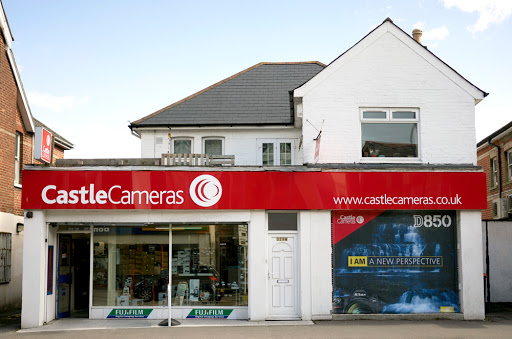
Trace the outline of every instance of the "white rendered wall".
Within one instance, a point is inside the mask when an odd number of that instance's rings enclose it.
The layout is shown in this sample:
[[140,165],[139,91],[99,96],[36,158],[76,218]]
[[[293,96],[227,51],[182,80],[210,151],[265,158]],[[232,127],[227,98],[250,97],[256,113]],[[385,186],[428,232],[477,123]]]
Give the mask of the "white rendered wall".
[[485,316],[484,297],[483,276],[482,241],[482,234],[481,211],[460,211],[459,216],[460,224],[458,230],[458,235],[460,248],[459,253],[460,273],[459,277],[461,312],[463,312],[465,320],[483,320]]
[[21,286],[22,278],[23,256],[23,242],[24,232],[17,233],[17,223],[24,223],[23,217],[14,215],[9,213],[0,212],[0,232],[11,233],[11,278],[10,283],[0,284],[0,312],[7,309],[12,310],[21,307],[22,299],[22,290]]
[[248,261],[249,271],[248,275],[249,289],[249,312],[248,317],[250,321],[265,321],[267,310],[267,297],[268,275],[267,277],[268,268],[266,259],[268,251],[266,246],[267,240],[267,232],[266,215],[265,211],[251,211],[251,220],[248,226]]
[[45,212],[39,211],[33,211],[33,217],[25,219],[24,225],[25,229],[24,242],[23,270],[22,293],[23,297],[22,302],[21,328],[30,328],[42,326],[44,321],[44,300],[46,296],[45,284],[46,278],[46,249],[45,242],[47,226],[46,228]]
[[300,299],[302,320],[323,320],[332,319],[331,313],[332,305],[332,268],[331,219],[331,215],[330,211],[299,211],[300,258]]
[[[234,127],[229,129],[223,128],[175,128],[171,129],[172,138],[177,138],[182,137],[193,138],[193,143],[192,152],[198,154],[204,153],[202,144],[205,137],[219,137],[224,138],[224,155],[235,155],[235,165],[240,166],[250,166],[257,165],[257,156],[261,149],[258,149],[258,139],[295,139],[295,145],[294,153],[295,163],[302,165],[302,150],[299,150],[299,141],[301,133],[301,129],[292,127],[266,127],[238,128]],[[141,158],[160,158],[161,154],[169,152],[169,140],[168,136],[169,130],[152,130],[148,131],[140,130],[141,138]],[[162,140],[161,144],[155,143],[158,138]]]
[[[439,164],[443,163],[460,164],[476,164],[475,109],[475,98],[446,76],[391,32],[386,32],[366,47],[367,41],[362,42],[365,47],[356,46],[328,67],[340,67],[328,77],[322,75],[327,69],[318,74],[324,80],[306,93],[302,98],[304,121],[308,119],[315,126],[321,126],[324,119],[319,163],[358,163],[372,160],[367,158],[363,160],[361,156],[361,126],[359,108],[363,107],[388,108],[419,108],[419,154],[421,163]],[[304,163],[313,163],[315,144],[314,139],[318,133],[309,123],[303,123]],[[385,161],[394,161],[388,157]]]

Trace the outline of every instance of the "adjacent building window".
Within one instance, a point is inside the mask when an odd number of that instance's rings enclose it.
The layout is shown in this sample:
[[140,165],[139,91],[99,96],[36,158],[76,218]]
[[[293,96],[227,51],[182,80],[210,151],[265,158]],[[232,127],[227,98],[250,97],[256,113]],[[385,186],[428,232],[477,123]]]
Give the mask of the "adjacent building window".
[[507,151],[506,156],[507,162],[507,166],[508,180],[511,181],[512,181],[512,149],[511,149]]
[[498,183],[498,171],[497,160],[496,158],[492,158],[491,160],[490,158],[490,174],[491,184],[491,188],[497,187]]
[[178,138],[176,139],[172,139],[172,144],[173,148],[172,153],[179,154],[193,154],[192,139],[188,138]]
[[221,155],[224,153],[223,150],[223,139],[221,138],[206,138],[204,139],[203,140],[203,148],[204,152],[202,153],[209,155]]
[[21,133],[17,132],[16,131],[15,140],[15,171],[14,184],[17,185],[21,185],[21,143],[22,139],[21,137]]
[[418,158],[418,121],[419,109],[405,109],[373,108],[371,109],[361,109],[361,132],[362,138],[361,142],[362,152],[362,157]]
[[0,233],[0,283],[6,283],[10,282],[11,278],[11,257],[12,239],[12,235],[9,233]]
[[281,166],[292,165],[294,161],[294,140],[290,139],[258,139],[258,165],[267,166]]

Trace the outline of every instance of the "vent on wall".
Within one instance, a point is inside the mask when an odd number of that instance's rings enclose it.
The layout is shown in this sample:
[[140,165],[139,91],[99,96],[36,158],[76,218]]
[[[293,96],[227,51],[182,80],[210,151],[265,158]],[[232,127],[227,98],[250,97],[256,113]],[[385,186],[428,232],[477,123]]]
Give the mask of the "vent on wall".
[[161,137],[156,137],[155,140],[155,144],[159,145],[163,144],[163,138]]

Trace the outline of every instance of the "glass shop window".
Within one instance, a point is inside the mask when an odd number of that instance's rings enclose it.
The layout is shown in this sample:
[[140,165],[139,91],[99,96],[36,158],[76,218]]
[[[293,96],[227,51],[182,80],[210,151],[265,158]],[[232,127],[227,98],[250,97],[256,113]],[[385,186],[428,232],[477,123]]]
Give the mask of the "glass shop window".
[[169,226],[147,228],[143,225],[135,225],[133,226],[94,226],[93,294],[93,306],[152,306],[167,305],[167,290],[169,266]]
[[181,225],[172,227],[172,263],[171,267],[172,281],[172,306],[248,306],[247,259],[247,225]]

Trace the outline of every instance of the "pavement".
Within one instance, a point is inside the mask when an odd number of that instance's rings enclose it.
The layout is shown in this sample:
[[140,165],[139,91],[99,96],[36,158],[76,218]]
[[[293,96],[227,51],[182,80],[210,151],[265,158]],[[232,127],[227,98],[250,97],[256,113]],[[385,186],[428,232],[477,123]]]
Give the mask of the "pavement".
[[490,308],[485,321],[435,320],[416,321],[406,320],[366,320],[332,321],[276,321],[254,322],[239,320],[211,319],[195,319],[183,320],[179,326],[159,326],[160,320],[92,320],[81,318],[69,318],[55,320],[39,328],[20,330],[20,322],[19,313],[13,313],[6,315],[0,315],[0,337],[9,337],[30,338],[34,337],[51,338],[84,338],[99,337],[126,338],[140,338],[146,336],[158,338],[162,337],[185,338],[303,338],[319,337],[324,338],[435,338],[480,338],[484,337],[495,338],[512,338],[512,306],[503,307]]

